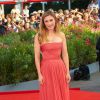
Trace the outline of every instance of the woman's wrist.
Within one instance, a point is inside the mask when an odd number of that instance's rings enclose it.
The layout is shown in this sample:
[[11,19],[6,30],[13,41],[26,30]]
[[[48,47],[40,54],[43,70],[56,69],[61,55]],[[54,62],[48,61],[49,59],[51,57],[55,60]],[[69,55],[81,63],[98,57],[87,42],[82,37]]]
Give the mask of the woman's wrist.
[[38,72],[38,76],[42,75],[41,74],[41,72]]
[[70,72],[68,71],[65,73],[68,75],[70,75]]

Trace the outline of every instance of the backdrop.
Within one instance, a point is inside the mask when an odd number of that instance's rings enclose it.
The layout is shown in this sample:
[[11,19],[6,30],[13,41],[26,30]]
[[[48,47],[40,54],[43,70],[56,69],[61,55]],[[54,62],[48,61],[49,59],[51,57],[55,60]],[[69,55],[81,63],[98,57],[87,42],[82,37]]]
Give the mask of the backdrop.
[[21,1],[25,2],[23,1],[28,2],[42,2],[40,1],[44,2],[48,2],[57,1],[67,1],[65,0],[0,0],[0,4],[14,4],[19,1]]

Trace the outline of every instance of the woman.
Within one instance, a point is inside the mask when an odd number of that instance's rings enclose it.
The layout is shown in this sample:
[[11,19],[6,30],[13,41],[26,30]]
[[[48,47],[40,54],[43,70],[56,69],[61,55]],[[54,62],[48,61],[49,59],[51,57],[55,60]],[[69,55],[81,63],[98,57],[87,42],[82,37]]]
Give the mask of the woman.
[[[50,11],[48,11],[44,13],[41,20],[40,28],[40,32],[37,34],[36,34],[34,42],[35,60],[37,70],[40,84],[40,100],[69,100],[69,90],[68,83],[69,83],[71,78],[69,72],[69,63],[67,49],[66,45],[66,41],[64,33],[63,33],[59,31],[58,22],[55,16],[55,14]],[[40,52],[42,55],[42,60],[40,60]],[[61,56],[62,54],[62,58]]]

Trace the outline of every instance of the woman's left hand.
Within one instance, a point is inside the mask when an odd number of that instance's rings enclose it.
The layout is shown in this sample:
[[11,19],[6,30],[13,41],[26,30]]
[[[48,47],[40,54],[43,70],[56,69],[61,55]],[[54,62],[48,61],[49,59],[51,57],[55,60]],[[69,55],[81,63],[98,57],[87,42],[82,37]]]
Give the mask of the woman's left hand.
[[71,80],[71,78],[70,74],[68,74],[67,73],[66,78],[68,84]]

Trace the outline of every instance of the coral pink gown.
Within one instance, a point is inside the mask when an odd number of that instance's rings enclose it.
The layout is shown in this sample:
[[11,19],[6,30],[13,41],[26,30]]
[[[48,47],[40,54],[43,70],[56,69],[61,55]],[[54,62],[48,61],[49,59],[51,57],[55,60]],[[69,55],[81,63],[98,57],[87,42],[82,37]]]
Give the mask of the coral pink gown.
[[43,76],[44,83],[42,84],[40,84],[40,100],[69,100],[69,88],[68,84],[66,80],[66,68],[62,59],[61,59],[62,43],[63,42],[55,42],[51,43],[46,43],[41,45],[40,47],[42,54],[42,59],[40,65],[41,72]]

